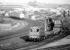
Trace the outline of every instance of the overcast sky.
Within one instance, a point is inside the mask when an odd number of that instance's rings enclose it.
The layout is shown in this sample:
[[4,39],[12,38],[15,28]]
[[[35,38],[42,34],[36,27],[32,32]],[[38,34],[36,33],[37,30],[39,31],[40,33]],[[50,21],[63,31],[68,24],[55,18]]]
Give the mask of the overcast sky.
[[51,3],[64,4],[70,4],[70,0],[0,0],[0,2],[7,3],[11,4],[9,3],[17,4],[21,4],[26,3],[30,1],[36,1],[46,3]]

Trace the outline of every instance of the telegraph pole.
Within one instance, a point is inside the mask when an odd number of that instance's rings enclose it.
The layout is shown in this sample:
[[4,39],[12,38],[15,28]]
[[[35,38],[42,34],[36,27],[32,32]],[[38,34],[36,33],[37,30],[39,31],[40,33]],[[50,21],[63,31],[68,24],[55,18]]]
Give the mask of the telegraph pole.
[[45,26],[45,31],[47,31],[47,19],[45,15],[45,24],[44,22]]
[[45,18],[45,32],[46,30],[46,16]]

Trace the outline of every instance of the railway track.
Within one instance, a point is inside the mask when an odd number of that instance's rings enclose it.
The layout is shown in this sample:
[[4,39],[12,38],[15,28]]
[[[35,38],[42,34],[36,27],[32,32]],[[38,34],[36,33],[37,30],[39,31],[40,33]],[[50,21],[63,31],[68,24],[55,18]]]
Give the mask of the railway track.
[[[47,39],[41,42],[33,44],[33,45],[25,47],[26,48],[23,47],[19,49],[15,49],[18,50],[27,50],[40,47],[41,46],[47,45],[47,44],[58,40],[63,38],[67,36],[68,35],[61,34],[56,36],[55,36],[49,39]],[[51,40],[50,41],[50,39],[51,39]]]

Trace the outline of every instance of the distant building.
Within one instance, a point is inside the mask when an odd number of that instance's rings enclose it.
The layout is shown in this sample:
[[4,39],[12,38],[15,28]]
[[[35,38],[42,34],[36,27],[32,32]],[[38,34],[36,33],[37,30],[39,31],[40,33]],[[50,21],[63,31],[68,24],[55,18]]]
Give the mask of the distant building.
[[4,16],[5,15],[5,11],[0,11],[0,16]]
[[5,13],[5,17],[6,15],[8,18],[9,14],[10,13]]
[[36,20],[36,16],[34,15],[32,16],[31,17],[32,20]]
[[25,18],[26,18],[24,14],[22,13],[20,13],[19,16],[20,19]]
[[14,8],[14,11],[24,11],[24,8]]
[[[23,12],[19,11],[16,12],[14,11],[10,13],[9,14],[10,17],[21,18],[19,19],[25,18],[25,16]],[[7,13],[6,15],[8,15]]]

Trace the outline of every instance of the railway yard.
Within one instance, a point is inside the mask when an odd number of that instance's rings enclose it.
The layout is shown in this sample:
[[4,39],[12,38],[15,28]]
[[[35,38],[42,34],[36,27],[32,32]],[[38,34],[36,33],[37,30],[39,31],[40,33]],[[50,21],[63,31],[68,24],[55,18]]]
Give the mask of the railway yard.
[[[33,21],[32,20],[20,20],[23,21],[22,23],[24,23],[24,21],[26,21],[26,24],[24,24],[25,25],[25,27],[22,25],[21,29],[15,30],[14,31],[6,31],[6,32],[3,32],[2,30],[0,34],[0,36],[1,38],[0,38],[0,47],[2,50],[27,50],[27,49],[33,49],[33,48],[38,49],[36,47],[42,48],[42,47],[45,47],[46,48],[46,47],[49,47],[53,45],[56,46],[57,45],[58,46],[59,43],[61,43],[61,45],[64,45],[64,44],[69,44],[69,42],[70,40],[69,39],[68,40],[66,38],[61,37],[59,38],[59,36],[57,36],[57,38],[55,38],[56,40],[55,41],[57,41],[57,42],[54,42],[53,40],[50,41],[50,39],[48,43],[48,40],[42,41],[42,42],[27,42],[20,38],[20,37],[24,36],[29,33],[27,32],[30,27],[34,26],[34,25],[39,25],[40,26],[40,25],[44,25],[41,22]],[[57,41],[57,38],[60,39],[63,38],[62,40],[59,40]],[[52,43],[49,43],[49,42],[52,42]],[[54,38],[51,38],[54,39]],[[38,23],[40,23],[38,24]],[[58,41],[60,41],[58,42]],[[33,24],[34,24],[34,25]],[[66,40],[66,41],[65,41]],[[65,41],[65,42],[64,41]],[[63,42],[64,42],[64,43]],[[63,43],[63,44],[62,44]]]
[[[29,11],[25,10],[19,11],[14,9],[12,12],[12,10],[8,10],[8,13],[7,10],[3,10],[1,11],[0,9],[0,50],[66,50],[70,49],[70,32],[69,34],[70,30],[70,25],[69,27],[70,23],[70,20],[69,22],[70,18],[70,9],[63,8],[59,8],[53,9],[53,8],[51,9],[47,8],[49,9],[45,8],[46,9],[35,8],[37,9],[33,8],[34,9]],[[43,39],[45,40],[34,42],[35,41],[37,41],[34,39],[40,40],[40,36],[41,37],[44,36]],[[27,38],[28,39],[30,39],[35,40],[33,41],[27,41],[25,40]],[[24,36],[26,38],[24,40],[24,37],[23,39]],[[52,29],[51,31],[48,29]],[[6,12],[1,12],[4,11]],[[40,27],[41,29],[38,28]],[[28,36],[26,37],[25,36]]]

